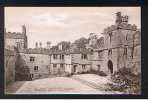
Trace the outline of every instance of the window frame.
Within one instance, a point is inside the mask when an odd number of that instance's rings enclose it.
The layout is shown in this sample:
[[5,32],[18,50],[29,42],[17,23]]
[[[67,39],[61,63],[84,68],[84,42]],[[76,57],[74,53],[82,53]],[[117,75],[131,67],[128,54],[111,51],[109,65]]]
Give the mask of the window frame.
[[53,54],[53,59],[57,59],[58,57],[58,55],[57,54]]
[[53,64],[53,68],[57,68],[57,64]]
[[81,54],[81,59],[86,59],[84,60],[88,59],[88,55],[86,54]]
[[34,66],[34,71],[38,71],[39,69],[39,67],[38,66]]
[[30,57],[30,62],[34,62],[35,61],[35,57],[31,56]]
[[82,69],[86,69],[86,65],[84,64],[82,64]]

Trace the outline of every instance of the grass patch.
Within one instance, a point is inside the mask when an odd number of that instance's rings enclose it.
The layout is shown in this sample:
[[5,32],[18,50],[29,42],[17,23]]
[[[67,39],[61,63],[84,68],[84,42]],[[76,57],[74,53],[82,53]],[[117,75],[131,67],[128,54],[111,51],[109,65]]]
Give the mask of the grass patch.
[[120,70],[114,73],[111,77],[111,78],[113,82],[113,84],[109,83],[107,85],[109,88],[109,90],[118,91],[123,92],[129,94],[140,94],[141,88],[141,75],[139,74],[137,75],[133,74],[131,69],[129,68],[121,68]]

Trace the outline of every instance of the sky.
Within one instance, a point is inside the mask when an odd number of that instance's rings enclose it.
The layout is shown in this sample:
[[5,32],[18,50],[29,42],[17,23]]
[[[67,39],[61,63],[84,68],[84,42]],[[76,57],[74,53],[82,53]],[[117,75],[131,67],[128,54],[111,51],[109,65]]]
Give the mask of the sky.
[[141,8],[139,7],[5,7],[5,27],[7,32],[22,32],[22,25],[26,25],[27,30],[28,42],[28,47],[30,48],[34,48],[36,42],[42,42],[43,47],[47,46],[46,45],[46,42],[49,41],[51,42],[51,45],[55,45],[60,42],[63,41],[68,41],[73,42],[77,39],[84,37],[88,38],[90,33],[95,33],[100,37],[104,29],[105,28],[111,25],[115,24],[116,12],[121,11],[122,15],[128,15],[129,17],[129,23],[132,24],[136,24],[138,28],[141,28]]

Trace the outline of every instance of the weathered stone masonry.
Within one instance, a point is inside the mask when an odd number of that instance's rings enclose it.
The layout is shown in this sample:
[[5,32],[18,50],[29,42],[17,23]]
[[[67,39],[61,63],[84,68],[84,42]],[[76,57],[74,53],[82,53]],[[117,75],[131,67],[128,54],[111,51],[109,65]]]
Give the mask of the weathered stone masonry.
[[[62,50],[62,45],[59,50],[54,50],[56,51],[51,50],[48,42],[48,48],[42,48],[41,43],[40,44],[40,48],[36,42],[36,48],[28,48],[27,45],[27,40],[26,29],[24,25],[22,27],[22,33],[5,33],[5,48],[16,52],[16,55],[13,55],[14,58],[16,58],[16,61],[12,60],[17,63],[16,64],[12,64],[14,70],[7,70],[12,66],[7,67],[6,68],[7,64],[5,64],[6,72],[6,77],[7,77],[11,76],[8,74],[16,72],[15,73],[15,78],[11,79],[6,78],[7,82],[9,80],[30,80],[38,78],[42,78],[47,77],[51,75],[53,76],[58,75],[64,75],[68,73],[71,74],[75,74],[84,72],[88,72],[91,70],[103,71],[107,74],[111,74],[123,67],[128,67],[132,68],[134,73],[136,74],[141,72],[141,34],[140,29],[139,29],[134,25],[128,24],[128,16],[123,16],[122,17],[121,12],[117,12],[116,15],[116,19],[115,24],[103,30],[102,37],[98,38],[92,32],[90,35],[89,39],[89,43],[87,44],[87,48],[83,49],[77,49],[75,45],[68,50]],[[6,53],[5,57],[6,59],[8,55]]]

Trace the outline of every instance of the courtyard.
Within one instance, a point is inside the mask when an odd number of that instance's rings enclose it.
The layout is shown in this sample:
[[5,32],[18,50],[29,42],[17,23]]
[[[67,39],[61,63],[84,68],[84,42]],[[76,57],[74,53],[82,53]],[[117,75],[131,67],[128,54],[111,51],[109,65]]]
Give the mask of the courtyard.
[[56,77],[50,78],[38,79],[31,81],[18,81],[13,83],[9,85],[5,91],[8,94],[112,94],[117,93],[115,94],[120,94],[120,92],[116,91],[105,91],[105,88],[108,88],[104,85],[111,82],[109,76],[105,77],[99,76],[100,75],[90,74],[78,74],[80,75],[75,75],[68,77]]

